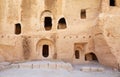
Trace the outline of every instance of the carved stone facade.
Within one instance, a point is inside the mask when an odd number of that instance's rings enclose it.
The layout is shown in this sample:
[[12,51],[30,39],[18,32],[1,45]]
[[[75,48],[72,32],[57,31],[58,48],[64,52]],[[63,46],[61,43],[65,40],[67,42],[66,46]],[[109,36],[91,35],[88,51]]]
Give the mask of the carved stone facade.
[[91,61],[95,60],[99,63],[117,68],[120,63],[120,48],[119,50],[120,42],[120,4],[120,0],[66,0],[0,0],[0,61],[13,61],[34,60],[60,60],[67,61],[73,63],[83,63],[87,61]]

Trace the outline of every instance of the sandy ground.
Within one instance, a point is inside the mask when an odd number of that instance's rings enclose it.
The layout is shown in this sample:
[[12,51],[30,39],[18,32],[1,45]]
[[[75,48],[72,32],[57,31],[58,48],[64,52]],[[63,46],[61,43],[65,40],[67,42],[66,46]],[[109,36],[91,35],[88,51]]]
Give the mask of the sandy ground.
[[[73,70],[59,69],[55,70],[57,69],[46,69],[48,68],[42,69],[36,68],[32,69],[28,68],[18,68],[20,69],[14,68],[8,69],[1,71],[0,72],[0,77],[120,77],[120,72],[112,70],[111,68],[100,65],[96,63],[89,63],[89,64],[73,65],[71,66],[73,66]],[[104,71],[99,72],[87,71],[88,72],[81,71],[79,70],[83,67],[100,67],[104,68]],[[32,63],[36,63],[36,62],[34,62]],[[29,62],[28,63],[29,65]],[[38,64],[38,61],[37,63]]]

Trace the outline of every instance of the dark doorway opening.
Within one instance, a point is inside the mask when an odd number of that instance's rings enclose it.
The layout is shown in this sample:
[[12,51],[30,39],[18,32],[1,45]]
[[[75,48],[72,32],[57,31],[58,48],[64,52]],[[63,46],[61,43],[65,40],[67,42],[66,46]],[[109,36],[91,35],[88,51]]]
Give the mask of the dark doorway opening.
[[110,6],[115,6],[115,2],[116,4],[115,0],[110,0]]
[[48,57],[49,55],[49,46],[47,45],[43,45],[42,51],[42,55],[45,57]]
[[80,58],[79,50],[76,50],[75,53],[75,58],[78,59]]
[[81,9],[81,14],[80,12],[81,18],[82,19],[86,19],[86,10],[85,9]]
[[52,18],[50,17],[45,17],[44,22],[44,26],[45,30],[51,30],[52,26]]
[[60,29],[64,29],[68,26],[66,26],[66,22],[65,18],[61,18],[58,22],[58,27],[56,28]]
[[93,53],[89,53],[85,55],[85,60],[88,61],[97,61],[98,62],[97,56]]
[[17,35],[21,33],[21,25],[22,24],[19,23],[15,24],[15,34],[17,34]]

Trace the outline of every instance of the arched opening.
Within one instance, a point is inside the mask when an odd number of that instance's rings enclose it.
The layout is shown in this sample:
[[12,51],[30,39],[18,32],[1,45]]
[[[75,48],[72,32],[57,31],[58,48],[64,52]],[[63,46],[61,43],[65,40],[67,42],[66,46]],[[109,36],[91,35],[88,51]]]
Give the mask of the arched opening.
[[51,30],[52,26],[52,18],[50,17],[45,17],[44,20],[44,26],[45,30]]
[[79,59],[80,57],[79,50],[76,50],[75,53],[75,59]]
[[110,6],[115,6],[116,4],[115,5],[116,1],[114,0],[110,0]]
[[45,38],[43,39],[38,40],[38,42],[36,44],[36,50],[38,58],[37,56],[37,58],[40,59],[55,59],[55,57],[54,56],[56,52],[54,46],[54,42],[51,40]]
[[89,53],[85,55],[85,61],[97,61],[98,62],[97,56],[93,53]]
[[58,22],[58,27],[56,28],[60,29],[64,29],[68,26],[66,26],[66,22],[65,18],[61,18]]
[[45,57],[48,57],[49,55],[49,46],[47,45],[43,45],[42,51],[42,55]]
[[22,24],[19,23],[15,24],[15,34],[17,34],[17,35],[21,33],[21,25]]

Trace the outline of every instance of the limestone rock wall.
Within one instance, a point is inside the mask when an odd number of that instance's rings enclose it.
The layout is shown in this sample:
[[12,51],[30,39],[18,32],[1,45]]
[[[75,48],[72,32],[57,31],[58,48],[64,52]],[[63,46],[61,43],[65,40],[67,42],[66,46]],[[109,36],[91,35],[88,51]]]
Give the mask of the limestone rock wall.
[[116,57],[118,62],[120,63],[120,56],[119,58],[120,52],[120,48],[119,50],[120,42],[120,30],[119,32],[120,26],[119,28],[120,22],[119,24],[120,20],[119,21],[120,16],[119,18],[120,14],[119,16],[120,11],[119,7],[111,7],[108,13],[107,15],[106,13],[107,18],[106,19],[106,23],[105,21],[103,29],[104,33],[104,36],[108,44],[110,49],[112,52]]
[[[118,63],[120,63],[120,48],[119,50],[120,40],[119,21],[120,7],[119,0],[116,0],[115,5],[116,6],[110,6],[109,4],[110,0],[92,0],[94,1],[88,0],[0,0],[0,61],[4,61],[27,60],[55,59],[60,60],[69,61],[73,63],[78,63],[85,62],[85,55],[92,52],[93,53],[97,56],[99,63],[115,67],[118,67]],[[47,45],[48,47],[49,52],[48,57],[44,57],[43,54],[43,45]],[[64,22],[65,28],[63,29],[59,29],[58,26],[60,22]],[[46,30],[45,28],[46,20],[49,20],[46,22],[51,24],[46,26],[47,27],[51,25],[51,30]],[[75,59],[75,50],[79,51],[79,59]],[[17,34],[14,32],[21,30],[19,34]],[[16,30],[16,24],[18,24],[17,28],[21,28],[18,30]],[[84,13],[83,16],[81,16],[81,12]],[[66,20],[64,20],[60,21],[61,18]]]

